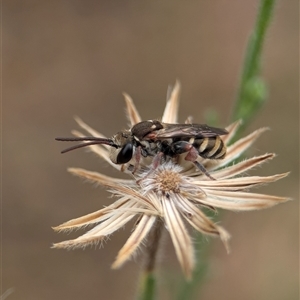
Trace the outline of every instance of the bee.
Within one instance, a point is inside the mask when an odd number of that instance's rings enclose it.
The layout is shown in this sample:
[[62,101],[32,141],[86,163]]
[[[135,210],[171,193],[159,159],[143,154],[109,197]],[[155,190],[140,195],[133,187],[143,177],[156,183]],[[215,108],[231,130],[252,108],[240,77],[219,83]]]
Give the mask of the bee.
[[199,156],[206,159],[223,159],[226,154],[226,147],[220,137],[229,133],[224,129],[212,127],[205,124],[170,124],[161,122],[157,120],[150,120],[137,123],[131,129],[118,132],[110,139],[94,137],[55,138],[59,141],[84,141],[85,143],[75,145],[64,150],[60,153],[65,153],[72,150],[92,145],[101,144],[107,145],[111,147],[109,156],[112,162],[116,164],[125,164],[135,157],[135,163],[133,173],[137,170],[142,157],[153,157],[152,166],[150,172],[156,169],[161,163],[162,159],[172,159],[177,157],[181,154],[187,153],[184,160],[191,162],[203,173],[210,179],[215,180],[197,159]]

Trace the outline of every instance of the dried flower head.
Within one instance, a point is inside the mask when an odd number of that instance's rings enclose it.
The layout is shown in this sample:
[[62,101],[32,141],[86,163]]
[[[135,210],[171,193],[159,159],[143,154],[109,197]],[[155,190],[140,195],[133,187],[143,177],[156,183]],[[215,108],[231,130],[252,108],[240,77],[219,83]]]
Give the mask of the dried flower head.
[[[194,267],[194,250],[191,237],[186,225],[188,224],[201,233],[213,236],[219,236],[229,252],[228,241],[230,236],[224,228],[216,224],[203,212],[202,208],[214,209],[219,208],[237,211],[255,210],[270,207],[290,199],[285,198],[249,192],[250,188],[275,181],[285,177],[289,174],[287,173],[269,176],[249,176],[244,174],[253,168],[273,158],[274,154],[270,153],[233,163],[267,128],[260,129],[229,145],[241,122],[236,122],[226,128],[229,133],[222,138],[227,147],[226,157],[222,160],[216,160],[197,158],[216,180],[211,180],[200,172],[193,164],[182,159],[175,163],[171,160],[161,164],[155,171],[148,173],[151,166],[151,159],[142,159],[139,170],[133,175],[130,171],[132,167],[131,162],[121,166],[112,163],[109,157],[109,147],[105,145],[94,145],[89,148],[118,170],[124,171],[131,175],[131,179],[124,180],[107,176],[100,173],[77,168],[70,168],[69,172],[106,187],[116,199],[112,204],[100,210],[76,219],[71,220],[53,229],[57,231],[67,231],[92,225],[95,227],[78,238],[54,244],[53,248],[77,248],[97,244],[114,232],[121,228],[129,221],[135,218],[136,220],[133,231],[125,244],[119,252],[113,266],[115,268],[119,267],[126,261],[131,258],[140,246],[146,241],[150,234],[158,224],[163,224],[170,234],[177,256],[186,278],[190,278]],[[177,123],[180,86],[178,81],[173,89],[169,89],[166,107],[162,117],[162,122],[169,123]],[[127,107],[127,113],[131,126],[142,120],[131,99],[128,95],[124,94]],[[105,137],[88,126],[81,119],[76,118],[79,126],[94,137]],[[85,136],[81,133],[74,130],[73,134],[79,137]]]

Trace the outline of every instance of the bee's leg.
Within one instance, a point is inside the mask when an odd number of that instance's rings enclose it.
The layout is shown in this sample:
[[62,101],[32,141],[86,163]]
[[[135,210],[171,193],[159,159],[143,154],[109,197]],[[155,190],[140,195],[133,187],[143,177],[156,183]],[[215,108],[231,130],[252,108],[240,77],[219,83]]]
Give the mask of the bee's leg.
[[212,180],[216,180],[215,178],[211,176],[204,166],[196,160],[197,161],[192,161],[196,166],[197,167],[209,178]]
[[143,180],[146,178],[156,170],[160,164],[163,156],[164,156],[164,153],[162,152],[160,152],[156,154],[153,159],[150,170],[148,172],[144,177],[138,180],[137,179],[137,184],[138,184]]
[[138,168],[140,163],[141,157],[141,146],[137,146],[139,147],[136,147],[134,157],[135,155],[135,160],[136,162],[134,166],[134,168],[132,172],[132,174],[134,174]]
[[173,150],[175,154],[180,154],[188,152],[185,158],[186,161],[190,161],[195,164],[196,167],[204,174],[209,178],[212,180],[215,180],[215,178],[213,178],[202,164],[197,161],[199,154],[196,148],[190,143],[186,141],[179,141],[172,144],[172,150]]
[[157,169],[157,168],[161,163],[162,157],[163,159],[164,153],[162,152],[160,152],[156,154],[153,159],[151,168],[150,172],[152,172]]

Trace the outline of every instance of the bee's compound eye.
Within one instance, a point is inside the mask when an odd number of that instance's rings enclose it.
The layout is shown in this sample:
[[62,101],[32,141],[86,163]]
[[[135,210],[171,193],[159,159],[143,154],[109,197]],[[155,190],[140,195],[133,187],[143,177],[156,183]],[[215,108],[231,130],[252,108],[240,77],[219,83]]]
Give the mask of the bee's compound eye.
[[133,155],[133,147],[132,143],[126,143],[119,152],[117,156],[117,164],[124,164],[130,161]]

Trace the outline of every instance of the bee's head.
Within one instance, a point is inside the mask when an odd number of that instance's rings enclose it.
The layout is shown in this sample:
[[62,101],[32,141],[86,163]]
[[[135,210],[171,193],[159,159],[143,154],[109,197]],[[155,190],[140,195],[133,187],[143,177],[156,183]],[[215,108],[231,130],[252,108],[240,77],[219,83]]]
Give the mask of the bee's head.
[[112,162],[116,164],[124,164],[128,162],[132,159],[133,153],[133,140],[132,135],[130,131],[122,131],[124,132],[119,132],[115,135],[114,135],[112,139],[117,147],[112,147],[110,150],[110,155],[109,155]]
[[76,149],[92,145],[97,145],[101,144],[111,146],[110,152],[109,156],[112,162],[116,164],[124,164],[130,161],[133,155],[133,140],[132,135],[130,131],[122,131],[124,132],[119,132],[110,139],[100,138],[96,137],[66,138],[56,138],[56,140],[61,141],[85,141],[86,143],[76,145],[68,148],[62,151],[61,153],[65,153]]

